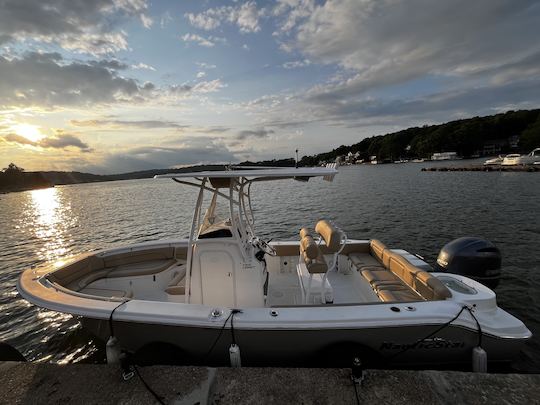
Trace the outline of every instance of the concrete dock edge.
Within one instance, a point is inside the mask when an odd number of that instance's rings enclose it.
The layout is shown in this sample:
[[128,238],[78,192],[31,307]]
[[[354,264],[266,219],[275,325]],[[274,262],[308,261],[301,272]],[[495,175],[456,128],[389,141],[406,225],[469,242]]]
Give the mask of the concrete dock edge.
[[[153,366],[139,368],[140,374],[150,387],[168,404],[320,404],[390,403],[394,405],[409,404],[540,404],[540,374],[476,374],[463,372],[447,371],[367,370],[362,385],[357,388],[357,399],[349,369],[265,368],[243,368],[239,369],[194,367]],[[64,404],[73,403],[96,404],[152,404],[158,403],[137,376],[124,382],[120,369],[106,365],[30,363],[0,362],[0,403],[13,404]]]

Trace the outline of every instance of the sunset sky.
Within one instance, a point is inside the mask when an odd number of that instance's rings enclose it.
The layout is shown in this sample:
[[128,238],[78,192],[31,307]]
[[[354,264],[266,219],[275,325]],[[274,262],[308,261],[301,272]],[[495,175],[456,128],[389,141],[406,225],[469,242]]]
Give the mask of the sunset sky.
[[414,126],[517,109],[540,107],[540,2],[530,0],[376,0],[324,1],[300,0],[257,1],[33,0],[0,0],[0,169],[13,162],[27,170],[74,170],[102,174],[214,162],[232,162],[292,157],[297,147],[302,155],[319,153],[372,136]]

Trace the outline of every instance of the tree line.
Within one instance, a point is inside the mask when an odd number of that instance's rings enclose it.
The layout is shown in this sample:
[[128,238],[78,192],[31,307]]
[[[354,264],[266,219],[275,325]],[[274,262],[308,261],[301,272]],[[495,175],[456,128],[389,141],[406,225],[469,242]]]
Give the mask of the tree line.
[[11,162],[8,166],[0,171],[0,192],[20,190],[49,187],[52,185],[48,182],[40,172],[27,172],[22,168]]
[[[490,116],[458,120],[443,124],[409,128],[393,133],[366,138],[355,144],[348,146],[342,145],[332,151],[311,156],[304,156],[299,163],[303,166],[310,166],[317,165],[320,161],[333,162],[337,157],[350,153],[359,153],[359,159],[369,160],[370,156],[376,156],[377,160],[389,160],[423,158],[430,158],[434,152],[457,152],[458,156],[467,157],[478,155],[483,155],[484,145],[495,142],[501,147],[501,153],[516,152],[526,153],[540,146],[540,109],[530,110],[511,111]],[[513,148],[511,138],[518,138],[517,148]]]

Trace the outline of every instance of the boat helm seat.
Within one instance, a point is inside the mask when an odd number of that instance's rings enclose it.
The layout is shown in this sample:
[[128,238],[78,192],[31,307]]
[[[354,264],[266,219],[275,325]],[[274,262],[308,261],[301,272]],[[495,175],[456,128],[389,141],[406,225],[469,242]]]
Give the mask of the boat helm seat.
[[324,241],[328,251],[331,253],[335,253],[342,250],[344,244],[342,241],[344,233],[332,223],[326,220],[321,220],[317,222],[315,227],[315,231],[319,234]]
[[322,302],[333,302],[333,290],[327,278],[328,266],[317,244],[309,232],[305,227],[300,230],[301,241],[300,239],[300,253],[299,262],[297,266],[297,272],[302,294],[302,300],[304,304],[308,304],[312,293],[320,294]]

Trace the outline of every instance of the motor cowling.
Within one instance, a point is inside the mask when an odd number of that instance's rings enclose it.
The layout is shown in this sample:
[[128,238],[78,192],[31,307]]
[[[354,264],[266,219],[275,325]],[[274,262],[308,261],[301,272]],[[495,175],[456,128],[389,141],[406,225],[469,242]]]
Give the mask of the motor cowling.
[[462,275],[473,279],[493,289],[498,285],[501,274],[501,265],[502,259],[500,251],[494,244],[487,240],[475,237],[463,237],[454,240],[445,245],[439,253],[435,267],[435,271],[445,272]]

